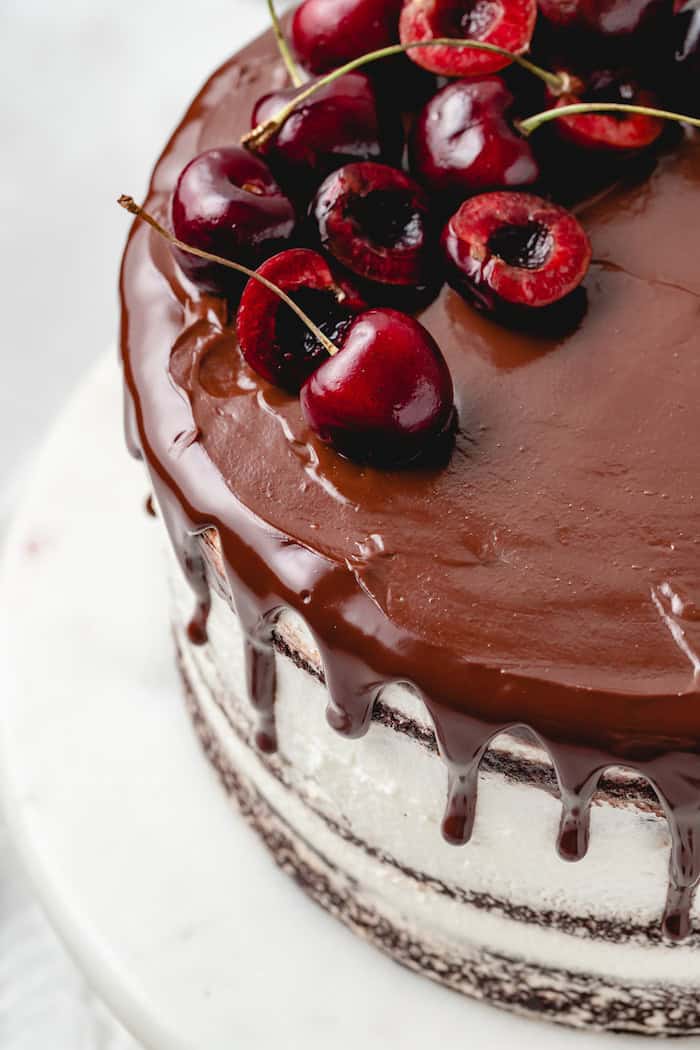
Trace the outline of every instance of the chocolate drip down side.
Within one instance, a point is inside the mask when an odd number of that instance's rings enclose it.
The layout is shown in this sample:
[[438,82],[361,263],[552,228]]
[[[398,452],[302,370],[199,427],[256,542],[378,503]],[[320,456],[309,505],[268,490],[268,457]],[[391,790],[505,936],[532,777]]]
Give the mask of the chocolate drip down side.
[[[675,636],[648,598],[641,613],[630,602],[628,569],[611,570],[610,601],[616,601],[620,634],[648,646],[653,690],[644,680],[642,655],[620,651],[621,667],[629,657],[632,669],[617,681],[608,663],[572,666],[566,637],[552,640],[565,589],[556,563],[541,555],[551,573],[552,611],[546,618],[540,608],[510,609],[501,593],[503,623],[518,613],[523,630],[540,638],[546,661],[489,651],[492,604],[474,610],[470,593],[457,616],[447,597],[449,558],[454,558],[454,578],[506,579],[518,551],[493,550],[485,543],[452,550],[454,505],[442,502],[444,473],[374,479],[319,447],[298,430],[293,402],[254,378],[241,363],[225,303],[199,294],[179,273],[166,247],[138,221],[132,231],[122,270],[122,354],[127,395],[127,443],[146,460],[158,506],[195,599],[190,641],[205,643],[210,579],[201,536],[213,529],[223,563],[223,573],[245,635],[247,683],[258,721],[257,746],[274,749],[275,666],[271,632],[282,610],[291,609],[303,619],[319,651],[329,697],[327,720],[334,730],[352,738],[367,732],[374,704],[386,686],[398,683],[413,689],[426,705],[449,776],[443,831],[449,842],[467,843],[476,813],[479,765],[492,739],[505,730],[526,726],[549,752],[559,784],[563,808],[557,848],[564,859],[582,859],[588,846],[590,803],[600,776],[611,766],[632,769],[650,781],[668,817],[672,840],[664,931],[674,940],[688,935],[694,887],[700,878],[700,689]],[[149,211],[166,220],[174,179],[187,161],[204,146],[236,141],[255,97],[284,82],[270,35],[224,66],[204,88],[156,168],[148,200]],[[580,334],[546,354],[508,334],[495,333],[447,292],[421,318],[451,351],[451,367],[484,353],[485,338],[499,359],[504,382],[520,382],[528,367],[548,391],[548,369],[576,353]],[[678,347],[689,345],[690,320],[700,315],[700,265],[682,288],[670,271],[643,278],[602,267],[596,277],[607,296],[601,310],[620,295],[632,296],[631,311],[656,289],[662,306],[682,306],[672,334]],[[428,529],[431,517],[441,568],[429,609],[410,554],[411,531]],[[465,410],[450,477],[468,478],[477,468],[478,427]],[[340,552],[341,540],[364,514],[385,524],[385,530],[365,528],[363,540]],[[680,161],[684,181],[699,189],[698,149],[691,145]],[[545,457],[556,454],[558,420],[553,418],[537,434]],[[521,508],[544,534],[550,525],[531,503]],[[544,546],[535,535],[523,538],[522,548],[535,560]],[[572,528],[562,525],[557,559],[565,559]],[[621,464],[607,465],[609,486],[623,485]],[[532,437],[532,414],[522,412],[523,448]],[[392,537],[392,502],[406,498],[396,515],[396,536]],[[670,166],[665,194],[672,195],[676,170]],[[603,601],[596,596],[585,607],[592,617]],[[658,538],[668,521],[660,503]],[[483,509],[476,491],[466,509]],[[426,609],[424,625],[407,608]],[[640,339],[638,330],[630,335],[630,353]],[[581,568],[571,551],[571,577]],[[582,417],[577,420],[581,441],[587,439]],[[492,473],[501,466],[494,443]],[[690,567],[700,577],[698,550]],[[463,374],[457,373],[457,387],[466,390]],[[483,533],[497,533],[497,519]],[[368,507],[360,506],[367,485]],[[643,367],[646,349],[637,350]]]

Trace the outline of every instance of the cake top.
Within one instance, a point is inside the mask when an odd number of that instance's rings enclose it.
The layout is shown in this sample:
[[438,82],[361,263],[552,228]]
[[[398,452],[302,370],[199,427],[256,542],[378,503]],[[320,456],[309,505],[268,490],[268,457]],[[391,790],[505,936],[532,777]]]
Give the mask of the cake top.
[[[593,261],[585,285],[589,306],[575,331],[557,336],[526,335],[481,316],[447,286],[419,316],[443,350],[453,377],[460,420],[455,447],[447,463],[430,468],[388,470],[356,465],[319,441],[303,420],[297,400],[255,375],[235,348],[235,332],[221,301],[198,293],[180,274],[168,248],[146,229],[136,231],[126,259],[124,292],[127,363],[147,433],[157,432],[157,459],[187,494],[186,455],[171,452],[179,431],[192,432],[237,501],[288,543],[319,555],[324,568],[350,578],[363,610],[357,644],[384,633],[394,649],[394,676],[414,682],[426,693],[459,704],[473,669],[575,690],[584,727],[591,715],[589,692],[630,698],[660,697],[658,732],[667,736],[673,697],[686,697],[678,712],[683,734],[700,728],[689,696],[699,694],[700,640],[700,546],[696,527],[700,489],[700,443],[694,441],[693,407],[700,393],[700,264],[693,223],[700,187],[700,145],[691,138],[660,158],[647,178],[612,187],[577,211],[592,241]],[[264,38],[216,73],[169,146],[155,172],[149,206],[165,217],[178,174],[189,160],[204,149],[239,141],[260,92],[285,82],[272,38]],[[286,599],[308,617],[310,608],[283,579]],[[344,611],[324,602],[323,612],[336,630]]]

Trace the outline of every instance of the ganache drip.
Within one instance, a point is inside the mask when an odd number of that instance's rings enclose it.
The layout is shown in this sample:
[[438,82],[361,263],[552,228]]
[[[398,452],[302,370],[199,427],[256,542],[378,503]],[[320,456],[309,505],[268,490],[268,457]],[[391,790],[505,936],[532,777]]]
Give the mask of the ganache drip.
[[[441,833],[448,843],[464,847],[471,839],[477,814],[479,770],[482,759],[496,735],[515,729],[527,729],[542,745],[550,757],[559,786],[562,809],[556,847],[563,860],[582,861],[588,850],[591,807],[598,783],[608,768],[623,766],[644,776],[652,785],[668,817],[672,841],[669,865],[669,885],[661,928],[670,941],[684,940],[691,932],[690,916],[700,875],[700,766],[695,755],[660,756],[649,762],[627,762],[598,750],[546,739],[531,727],[485,723],[422,696],[435,728],[440,753],[447,770],[447,797]],[[286,603],[257,602],[226,562],[226,574],[233,605],[241,621],[248,697],[257,719],[256,746],[268,755],[277,749],[275,718],[276,671],[273,638],[275,624]],[[329,701],[325,715],[330,728],[348,738],[364,737],[371,724],[374,705],[387,685],[406,685],[405,680],[378,677],[358,658],[320,642],[319,649]],[[216,526],[186,521],[176,501],[159,491],[159,504],[175,550],[195,596],[196,611],[186,633],[195,644],[204,644],[211,601],[205,558],[201,554],[201,535]],[[303,608],[295,610],[303,618]]]

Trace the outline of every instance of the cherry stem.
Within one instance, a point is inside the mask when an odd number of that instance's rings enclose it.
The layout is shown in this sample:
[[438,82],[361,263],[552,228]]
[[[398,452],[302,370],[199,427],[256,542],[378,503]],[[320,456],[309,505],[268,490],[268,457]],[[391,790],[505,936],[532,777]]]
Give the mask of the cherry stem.
[[577,103],[549,109],[518,122],[518,128],[525,136],[529,135],[545,123],[562,117],[579,115],[596,112],[620,112],[641,115],[689,124],[700,128],[700,119],[678,113],[650,107],[619,103]]
[[177,238],[162,225],[130,196],[122,194],[118,199],[117,203],[128,212],[144,221],[173,246],[185,252],[240,273],[257,282],[273,293],[296,314],[330,356],[334,356],[340,350],[318,327],[296,302],[276,285],[257,272],[241,264],[187,244]]
[[303,79],[294,60],[288,43],[280,23],[274,4],[274,0],[267,0],[268,7],[275,37],[280,54],[287,69],[290,78],[294,87],[299,87],[303,84]]
[[253,150],[263,147],[271,137],[276,134],[299,105],[305,102],[317,92],[347,74],[382,59],[398,55],[417,48],[444,47],[482,51],[506,57],[542,80],[558,95],[567,91],[571,80],[566,74],[561,75],[550,72],[534,64],[527,59],[496,45],[485,42],[450,38],[436,38],[432,40],[392,45],[361,56],[336,69],[315,81],[303,90],[273,117],[259,125],[241,139],[242,144]]

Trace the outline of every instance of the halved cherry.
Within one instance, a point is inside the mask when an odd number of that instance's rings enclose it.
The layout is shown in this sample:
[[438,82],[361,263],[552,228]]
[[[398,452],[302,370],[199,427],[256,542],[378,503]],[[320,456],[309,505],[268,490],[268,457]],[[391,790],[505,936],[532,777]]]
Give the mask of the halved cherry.
[[430,278],[433,258],[433,225],[429,203],[424,190],[406,174],[387,165],[366,162],[347,165],[329,176],[318,190],[311,212],[317,226],[320,241],[325,250],[352,273],[363,280],[384,286],[412,287],[422,285]]
[[532,310],[549,307],[573,293],[580,285],[587,272],[591,256],[590,242],[579,221],[568,210],[534,195],[522,193],[496,192],[476,196],[466,201],[448,223],[442,241],[448,265],[448,281],[474,305],[483,310],[495,311],[504,305]]
[[[584,114],[564,116],[554,122],[557,133],[566,140],[584,148],[610,151],[643,149],[658,139],[664,128],[664,122],[660,119],[642,114],[592,112]],[[630,104],[649,107],[658,106],[658,101],[652,93],[642,88],[627,73],[608,70],[599,70],[591,73],[583,80],[572,77],[573,91],[555,97],[550,94],[549,98],[555,108],[582,102],[606,102]]]
[[[307,378],[329,355],[308,328],[272,290],[252,278],[246,285],[239,305],[237,317],[237,331],[240,348],[248,364],[259,374],[274,384],[295,394]],[[354,317],[366,304],[349,282],[334,275],[324,257],[310,249],[289,249],[269,259],[256,272],[294,300],[332,342],[340,340]]]
[[[400,19],[400,36],[402,44],[417,43],[443,38],[460,38],[493,44],[516,54],[522,54],[528,50],[535,26],[537,11],[537,0],[406,0]],[[438,74],[451,77],[475,76],[496,72],[506,67],[512,61],[506,56],[481,50],[438,46],[424,48],[416,47],[407,52],[411,59],[426,69]]]

